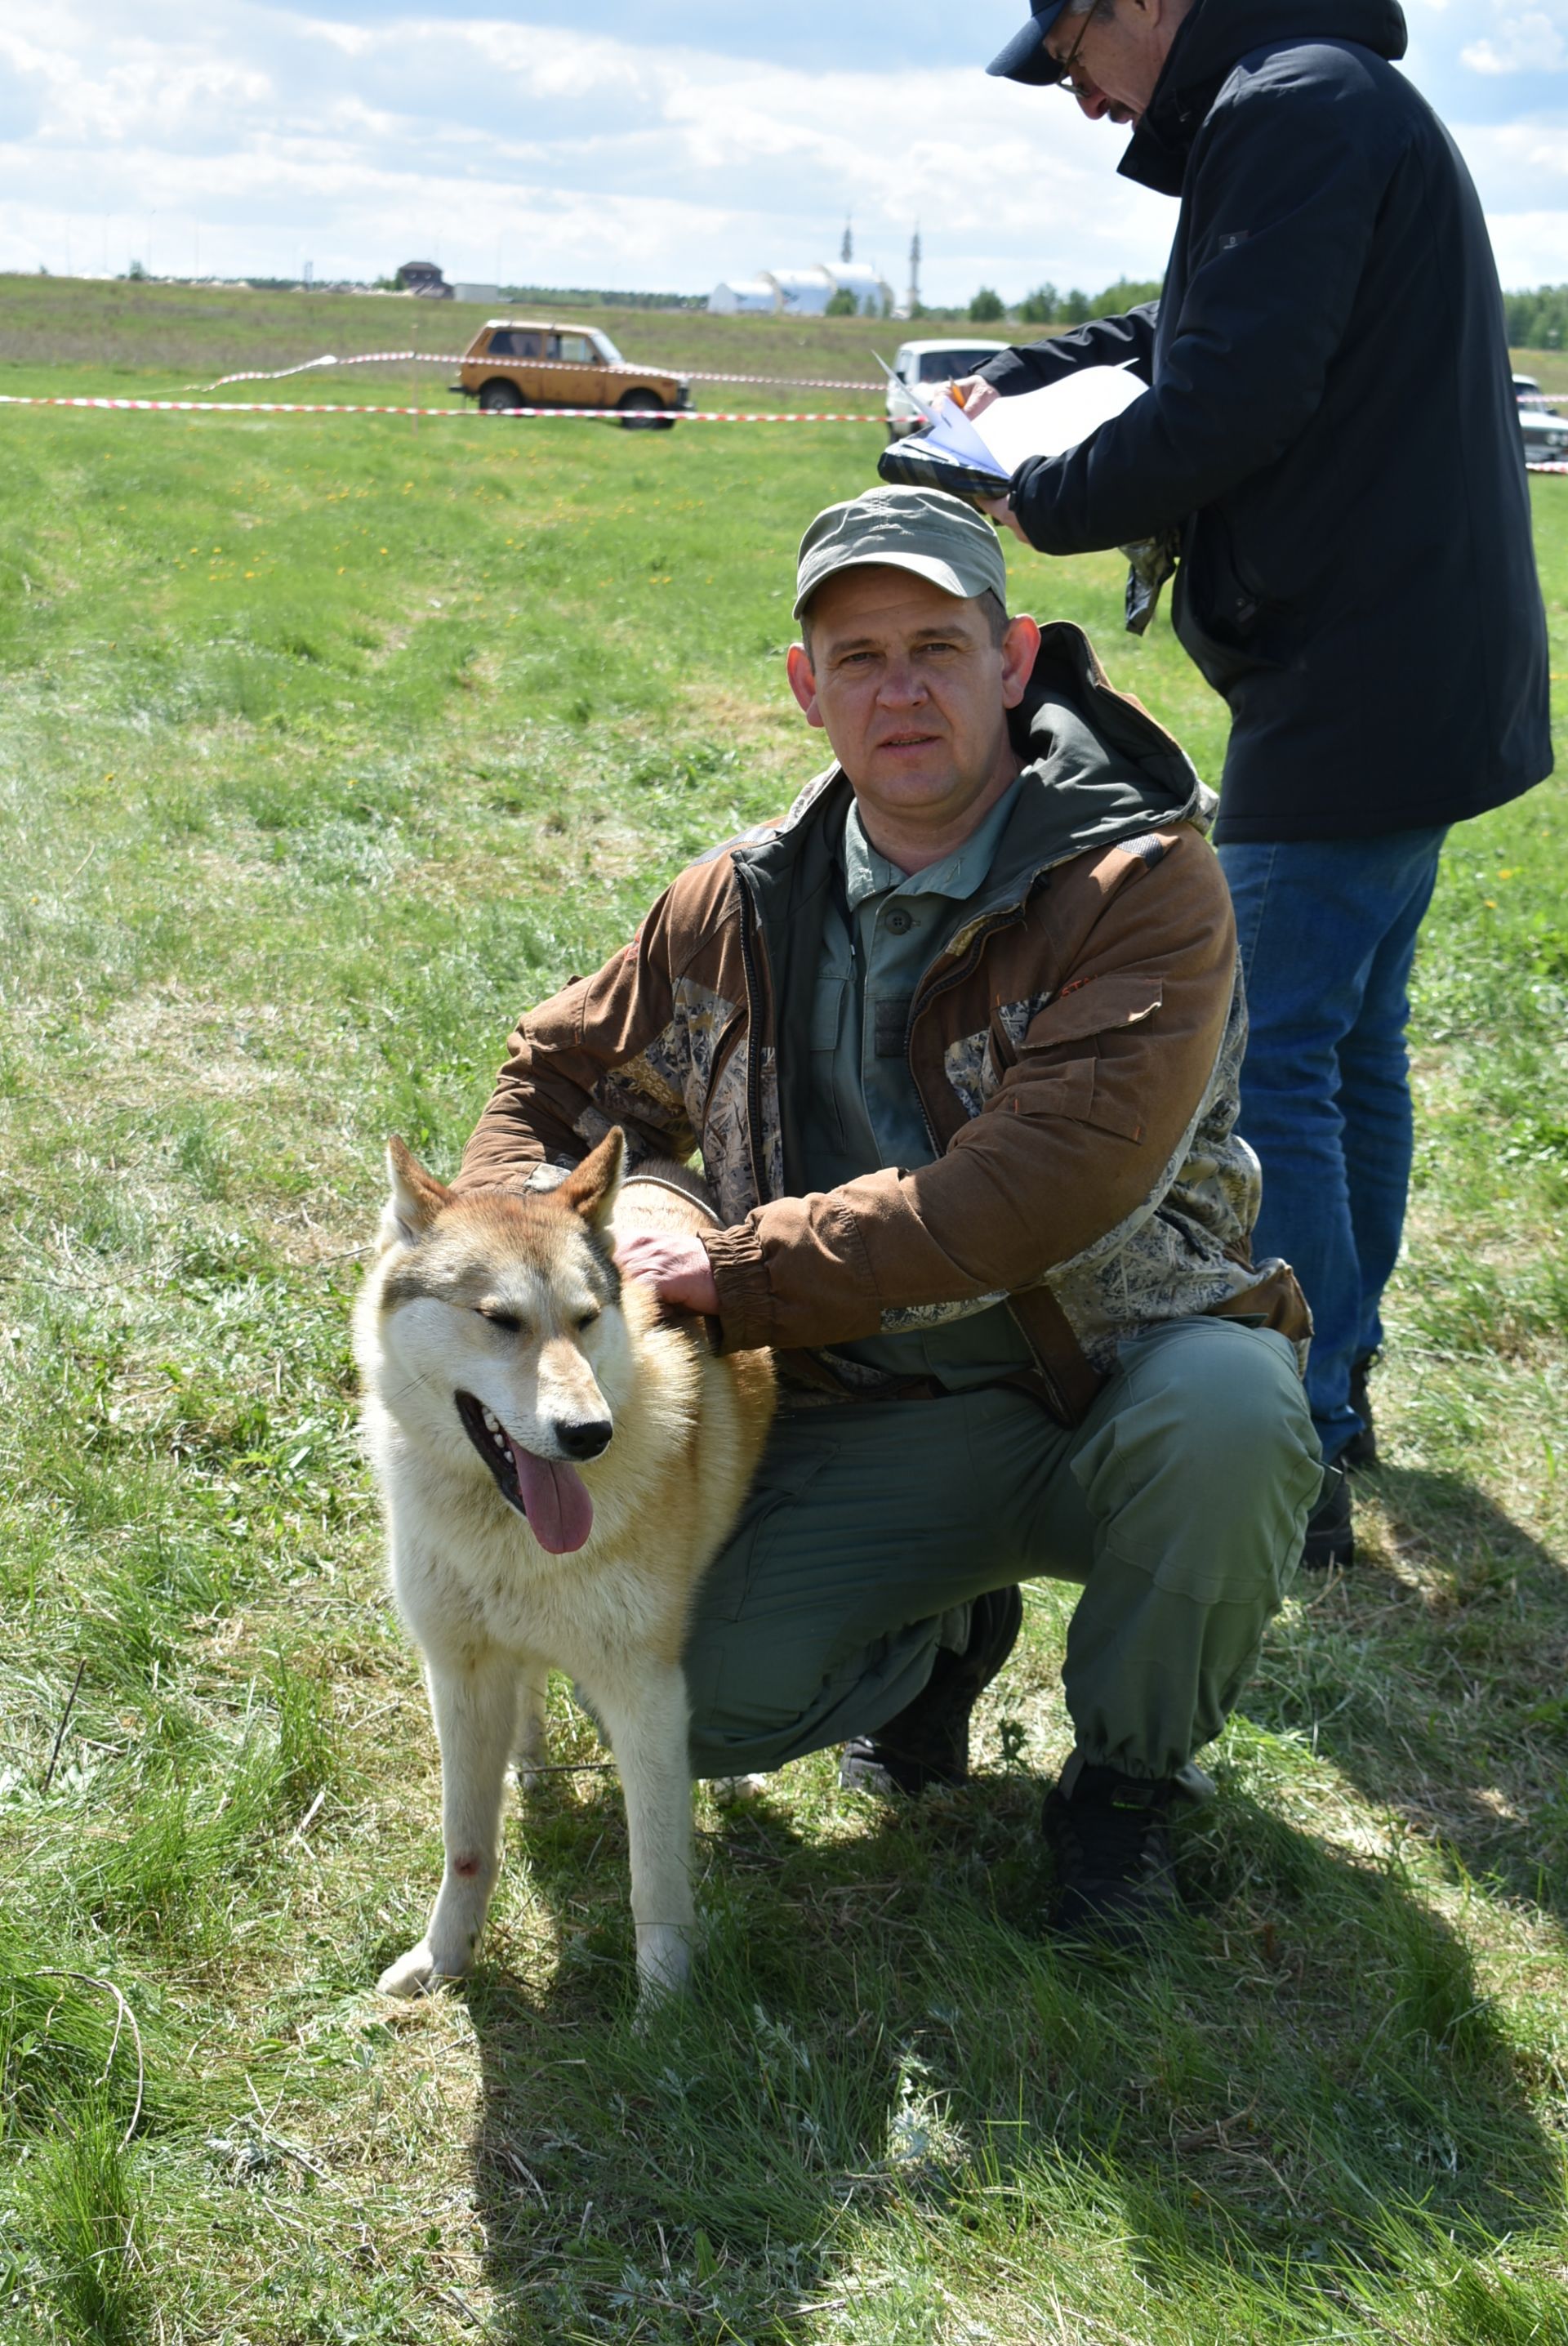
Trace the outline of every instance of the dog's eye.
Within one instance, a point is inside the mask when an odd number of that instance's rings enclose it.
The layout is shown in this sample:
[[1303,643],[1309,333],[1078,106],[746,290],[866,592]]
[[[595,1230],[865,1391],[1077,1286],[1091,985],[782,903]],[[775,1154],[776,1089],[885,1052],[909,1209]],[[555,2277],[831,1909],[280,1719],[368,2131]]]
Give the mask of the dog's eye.
[[476,1307],[478,1315],[493,1327],[509,1333],[520,1333],[523,1323],[517,1316],[509,1312],[486,1307]]
[[600,1315],[600,1309],[596,1306],[585,1311],[576,1318],[575,1325],[579,1331],[585,1330],[594,1324]]

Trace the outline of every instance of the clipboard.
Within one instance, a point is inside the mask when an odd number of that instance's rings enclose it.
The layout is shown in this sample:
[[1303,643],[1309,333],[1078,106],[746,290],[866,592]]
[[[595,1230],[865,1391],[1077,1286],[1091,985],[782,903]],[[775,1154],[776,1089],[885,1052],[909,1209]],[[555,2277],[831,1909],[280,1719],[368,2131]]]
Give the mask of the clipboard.
[[929,425],[907,439],[890,444],[878,460],[881,478],[901,484],[944,489],[969,501],[1004,495],[1016,466],[1033,456],[1055,457],[1082,444],[1145,393],[1145,386],[1128,367],[1082,366],[1034,392],[1005,397],[987,407],[978,425],[946,394],[936,399]]
[[923,444],[922,435],[917,434],[890,444],[878,457],[879,478],[892,484],[943,490],[981,510],[980,500],[1005,495],[1009,484],[1009,474],[969,462]]

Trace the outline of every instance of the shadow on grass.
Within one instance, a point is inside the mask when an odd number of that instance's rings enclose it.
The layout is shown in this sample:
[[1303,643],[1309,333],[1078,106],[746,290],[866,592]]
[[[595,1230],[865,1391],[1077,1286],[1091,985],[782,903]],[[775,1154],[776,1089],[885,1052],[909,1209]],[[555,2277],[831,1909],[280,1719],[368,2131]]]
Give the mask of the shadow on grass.
[[1334,2273],[1397,2293],[1418,2283],[1389,2252],[1390,2220],[1514,2236],[1560,2216],[1559,2162],[1532,2114],[1461,1943],[1395,1872],[1358,1865],[1234,1791],[1184,1826],[1182,1864],[1195,1909],[1143,1963],[1099,1964],[1060,1951],[1037,1935],[1048,1884],[1036,1829],[1038,1786],[1007,1776],[905,1816],[822,1800],[820,1829],[804,1833],[765,1795],[704,1836],[706,1943],[697,1996],[635,2033],[623,1814],[612,1783],[545,1795],[527,1832],[535,1890],[560,1926],[560,1962],[543,1993],[509,1975],[503,1940],[467,1992],[484,2069],[475,2190],[507,2339],[778,2341],[942,2336],[943,2286],[1004,2271],[1087,2311],[1124,2291],[1138,2339],[1186,2338],[1189,2306],[1212,2317],[1268,2294],[1280,2337],[1321,2336]]
[[1316,1595],[1303,1583],[1306,1614],[1274,1639],[1246,1708],[1252,1718],[1312,1735],[1316,1744],[1370,1800],[1402,1816],[1421,1837],[1441,1843],[1459,1874],[1517,1904],[1568,1919],[1568,1568],[1473,1484],[1454,1473],[1388,1466],[1358,1483],[1359,1496],[1378,1508],[1388,1526],[1388,1546],[1363,1539],[1353,1572]]

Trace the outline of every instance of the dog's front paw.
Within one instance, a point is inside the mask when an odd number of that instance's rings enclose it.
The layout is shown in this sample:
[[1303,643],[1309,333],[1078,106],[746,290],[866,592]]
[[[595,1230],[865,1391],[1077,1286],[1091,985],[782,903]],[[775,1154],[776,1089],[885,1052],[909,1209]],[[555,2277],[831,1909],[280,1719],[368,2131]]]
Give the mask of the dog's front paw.
[[429,1993],[447,1980],[459,1975],[437,1963],[427,1939],[420,1942],[383,1971],[377,1984],[380,1994],[402,1999],[411,1999]]
[[753,1772],[712,1779],[709,1789],[720,1803],[742,1802],[757,1798],[767,1789],[766,1774]]
[[690,1987],[691,1953],[689,1935],[684,1929],[668,1925],[639,1925],[636,1929],[636,1960],[639,2013],[646,2014],[658,2005],[665,1998],[684,1994]]

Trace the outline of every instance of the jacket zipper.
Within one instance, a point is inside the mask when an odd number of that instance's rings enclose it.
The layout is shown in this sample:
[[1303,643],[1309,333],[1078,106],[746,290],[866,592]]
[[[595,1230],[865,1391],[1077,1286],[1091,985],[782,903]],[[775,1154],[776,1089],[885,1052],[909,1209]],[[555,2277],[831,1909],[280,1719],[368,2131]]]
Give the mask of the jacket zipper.
[[759,1028],[759,990],[753,938],[754,906],[749,882],[737,867],[737,877],[740,900],[740,951],[748,1008],[747,1055],[747,1142],[754,1190],[759,1205],[768,1202],[760,1173],[759,1145],[762,1114],[762,1095]]
[[[993,934],[1013,923],[1023,908],[1023,899],[990,915],[972,935],[962,959],[937,982],[928,986],[923,979],[911,1001],[904,1038],[904,1053],[907,1063],[916,1018],[932,1002],[966,978],[977,964],[984,945]],[[917,1082],[915,1087],[933,1155],[940,1153]]]
[[[904,1038],[905,1056],[907,1060],[916,1016],[927,1005],[966,977],[977,963],[982,949],[993,934],[1023,915],[1027,906],[1029,893],[1060,864],[1072,860],[1076,851],[1069,851],[1037,868],[1024,895],[985,917],[972,936],[962,960],[927,991],[924,978],[911,1001]],[[1171,748],[1180,748],[1152,719],[1148,723]],[[1090,675],[1090,684],[1119,699],[1113,688]],[[1190,810],[1184,810],[1168,820],[1178,821],[1188,819]],[[926,1117],[927,1137],[935,1152],[936,1143]]]

